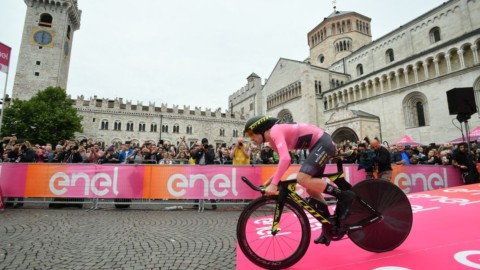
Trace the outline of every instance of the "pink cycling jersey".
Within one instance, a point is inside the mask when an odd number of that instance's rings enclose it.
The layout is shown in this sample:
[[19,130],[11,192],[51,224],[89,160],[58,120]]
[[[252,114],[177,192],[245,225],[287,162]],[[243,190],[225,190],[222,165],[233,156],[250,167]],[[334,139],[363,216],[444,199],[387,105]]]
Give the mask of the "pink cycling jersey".
[[272,147],[279,155],[279,162],[277,170],[273,176],[272,183],[277,186],[282,176],[290,166],[291,160],[289,150],[306,149],[311,149],[319,139],[323,136],[324,132],[321,128],[313,125],[302,123],[298,123],[294,124],[278,124],[273,126],[270,130],[270,138],[268,141]]

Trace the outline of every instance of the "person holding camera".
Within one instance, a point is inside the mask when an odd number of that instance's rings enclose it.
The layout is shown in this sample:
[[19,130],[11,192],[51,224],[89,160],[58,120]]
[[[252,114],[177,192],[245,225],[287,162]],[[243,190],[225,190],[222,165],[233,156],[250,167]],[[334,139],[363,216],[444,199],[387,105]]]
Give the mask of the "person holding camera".
[[359,166],[358,165],[358,170],[365,169],[366,175],[366,179],[373,179],[373,175],[375,160],[375,154],[373,150],[369,149],[367,149],[367,147],[366,143],[359,143],[357,146],[358,155],[356,157],[356,162]]
[[[208,144],[208,139],[204,138],[202,138],[200,146],[198,143],[191,151],[191,157],[195,160],[195,164],[198,165],[210,165],[214,164],[215,155],[213,147]],[[216,203],[216,199],[211,199],[212,207],[213,210],[217,209]],[[200,201],[196,198],[195,203],[197,203]],[[194,205],[194,207],[198,208],[198,205]]]
[[92,148],[91,149],[90,153],[87,158],[88,162],[91,163],[98,163],[98,161],[104,154],[104,152],[100,150],[100,148],[98,144],[94,144]]
[[215,154],[213,149],[208,143],[208,139],[204,138],[201,141],[201,145],[198,145],[194,147],[191,151],[191,157],[195,160],[195,164],[200,165],[209,165],[214,164]]
[[233,165],[249,165],[250,163],[250,149],[246,144],[244,141],[243,137],[238,137],[233,149],[232,150],[230,154],[230,156],[233,161]]
[[110,146],[107,150],[106,154],[99,159],[99,163],[101,164],[114,163],[120,163],[120,154],[116,151],[115,150],[113,146]]

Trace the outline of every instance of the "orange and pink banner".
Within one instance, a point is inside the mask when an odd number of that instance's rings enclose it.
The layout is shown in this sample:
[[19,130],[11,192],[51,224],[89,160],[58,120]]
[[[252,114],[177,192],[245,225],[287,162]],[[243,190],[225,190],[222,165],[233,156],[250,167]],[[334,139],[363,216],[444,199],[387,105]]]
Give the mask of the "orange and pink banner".
[[[78,198],[120,198],[143,199],[252,199],[259,196],[258,192],[253,191],[241,180],[241,176],[245,176],[256,185],[260,185],[274,173],[276,166],[234,166],[230,165],[220,166],[170,165],[108,165],[86,164],[22,164],[2,163],[0,167],[0,189],[5,197],[55,197]],[[460,171],[456,168],[449,166],[440,166],[416,165],[414,166],[394,166],[392,182],[402,188],[406,193],[419,192],[462,185]],[[344,168],[345,178],[353,185],[365,179],[365,171],[357,171],[357,165],[345,164]],[[300,165],[292,165],[282,179],[295,179]],[[336,165],[327,165],[326,173],[336,172]],[[305,195],[305,191],[299,186],[298,193]]]

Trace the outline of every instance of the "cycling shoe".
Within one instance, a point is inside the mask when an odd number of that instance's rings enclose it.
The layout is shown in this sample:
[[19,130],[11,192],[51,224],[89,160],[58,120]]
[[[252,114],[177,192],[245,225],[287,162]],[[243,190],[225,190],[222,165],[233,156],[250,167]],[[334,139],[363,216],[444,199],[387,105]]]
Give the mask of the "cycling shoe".
[[349,191],[342,191],[338,199],[336,207],[335,213],[338,218],[338,220],[342,220],[346,219],[349,215],[351,206],[356,196],[356,195],[353,191],[347,190]]
[[316,244],[323,244],[327,246],[329,246],[331,241],[328,237],[327,238],[323,232],[322,233],[317,239],[314,240],[315,245]]

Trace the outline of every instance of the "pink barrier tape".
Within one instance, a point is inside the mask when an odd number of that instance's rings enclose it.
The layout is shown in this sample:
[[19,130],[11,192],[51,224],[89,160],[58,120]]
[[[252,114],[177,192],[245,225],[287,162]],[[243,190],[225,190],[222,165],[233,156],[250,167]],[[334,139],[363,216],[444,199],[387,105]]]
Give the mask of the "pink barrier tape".
[[[184,165],[119,165],[75,164],[18,164],[2,163],[0,167],[0,188],[3,192],[3,197],[54,197],[77,198],[120,198],[143,199],[252,199],[259,196],[258,192],[252,190],[240,180],[241,175],[249,178],[255,185],[259,185],[274,173],[276,166],[261,165],[247,166],[217,165],[206,166]],[[416,166],[394,166],[392,181],[407,193],[417,192],[462,185],[459,169],[449,166],[414,165]],[[357,169],[357,165],[351,164],[344,164],[345,178],[353,185],[365,179],[365,172]],[[292,165],[282,179],[295,179],[300,166]],[[327,165],[326,173],[336,172],[336,165]],[[299,186],[297,191],[301,195],[306,196],[305,190]]]

